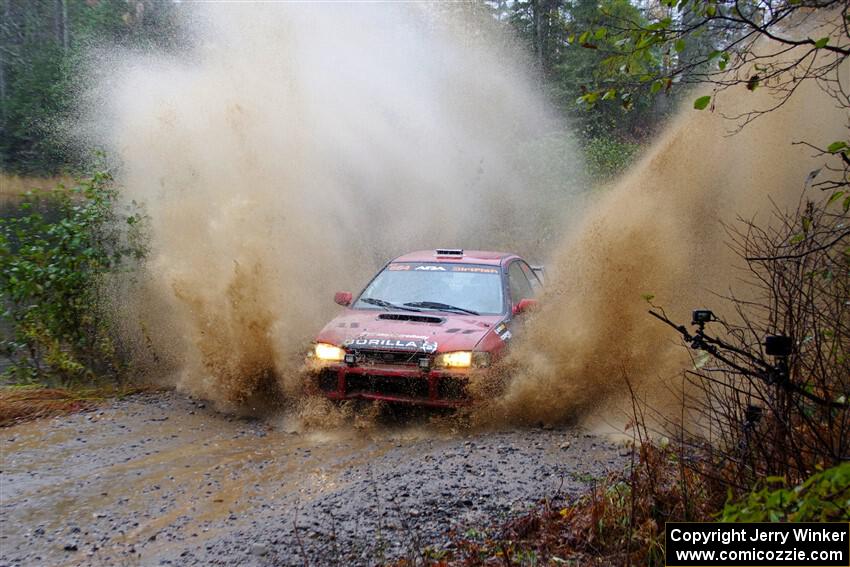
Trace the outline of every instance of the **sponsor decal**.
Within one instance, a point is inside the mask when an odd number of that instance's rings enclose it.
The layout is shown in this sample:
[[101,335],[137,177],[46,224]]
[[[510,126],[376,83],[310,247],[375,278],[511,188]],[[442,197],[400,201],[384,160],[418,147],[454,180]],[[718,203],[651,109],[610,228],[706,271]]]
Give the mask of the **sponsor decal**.
[[406,338],[364,338],[349,339],[343,342],[343,347],[374,349],[402,350],[409,351],[419,351],[430,354],[435,352],[438,346],[438,342],[430,342],[426,340],[414,340]]
[[498,274],[499,270],[495,268],[482,267],[478,266],[453,266],[451,271],[455,272],[480,273]]
[[495,327],[494,331],[499,337],[502,341],[506,341],[510,339],[512,335],[510,331],[508,330],[508,326],[503,322]]
[[493,267],[474,265],[454,265],[430,264],[390,263],[386,269],[389,271],[433,271],[446,272],[446,271],[467,273],[500,274],[500,269]]

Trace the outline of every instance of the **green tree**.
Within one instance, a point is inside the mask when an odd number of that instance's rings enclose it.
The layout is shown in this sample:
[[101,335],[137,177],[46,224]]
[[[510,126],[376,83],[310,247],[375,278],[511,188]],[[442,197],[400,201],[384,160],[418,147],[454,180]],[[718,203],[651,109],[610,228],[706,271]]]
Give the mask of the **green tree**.
[[[765,107],[754,107],[740,115],[728,117],[740,128],[783,105],[803,81],[814,81],[842,108],[850,110],[850,92],[847,88],[847,61],[850,51],[850,0],[767,0],[756,2],[734,0],[655,0],[646,12],[652,16],[646,21],[630,18],[618,18],[616,26],[588,25],[582,37],[594,37],[599,33],[606,35],[612,48],[598,66],[605,71],[617,70],[623,95],[632,98],[680,90],[684,86],[696,84],[711,86],[713,93],[694,99],[693,108],[700,110],[713,108],[717,93],[741,85],[749,90],[767,89],[773,102]],[[842,140],[809,141],[807,145],[832,158],[826,168],[839,173],[823,181],[812,178],[813,185],[840,197],[850,191],[850,139],[850,134]],[[604,99],[610,88],[600,79],[582,98],[592,103]]]
[[[522,0],[511,3],[490,3],[498,19],[509,23],[534,54],[544,90],[555,105],[570,118],[571,124],[581,137],[592,177],[604,180],[626,167],[635,154],[639,143],[653,133],[672,107],[668,100],[652,100],[634,97],[627,87],[630,81],[619,70],[604,64],[611,54],[617,50],[615,32],[621,21],[631,21],[643,26],[647,21],[641,11],[628,0]],[[664,59],[658,57],[644,63],[650,72],[659,72]]]
[[60,126],[72,110],[74,92],[81,79],[81,68],[87,52],[102,45],[130,48],[174,48],[177,44],[174,3],[157,0],[0,0],[0,169],[26,174],[52,174],[75,165],[75,156],[63,143]]

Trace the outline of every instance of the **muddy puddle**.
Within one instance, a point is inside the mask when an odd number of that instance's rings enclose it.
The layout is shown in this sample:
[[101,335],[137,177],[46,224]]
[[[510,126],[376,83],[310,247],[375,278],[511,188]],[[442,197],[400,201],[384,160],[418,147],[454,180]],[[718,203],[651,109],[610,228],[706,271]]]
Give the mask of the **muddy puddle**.
[[418,419],[394,419],[363,428],[349,421],[339,427],[303,429],[292,417],[278,416],[248,420],[220,414],[200,403],[173,392],[134,396],[96,411],[17,425],[2,430],[0,565],[294,565],[344,562],[367,565],[421,551],[423,545],[447,545],[449,532],[487,525],[515,514],[539,497],[576,493],[595,478],[624,465],[618,447],[576,429],[522,429],[482,432],[464,431]]

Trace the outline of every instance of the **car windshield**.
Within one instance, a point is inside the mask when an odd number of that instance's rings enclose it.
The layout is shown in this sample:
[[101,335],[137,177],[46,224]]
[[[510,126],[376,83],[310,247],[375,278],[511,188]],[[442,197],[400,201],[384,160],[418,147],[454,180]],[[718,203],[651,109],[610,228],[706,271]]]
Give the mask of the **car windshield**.
[[501,314],[504,309],[502,281],[499,268],[495,266],[463,264],[419,263],[394,263],[389,265],[369,284],[353,307],[364,309],[374,309],[389,308],[388,304],[412,307],[424,310],[471,312],[482,314]]

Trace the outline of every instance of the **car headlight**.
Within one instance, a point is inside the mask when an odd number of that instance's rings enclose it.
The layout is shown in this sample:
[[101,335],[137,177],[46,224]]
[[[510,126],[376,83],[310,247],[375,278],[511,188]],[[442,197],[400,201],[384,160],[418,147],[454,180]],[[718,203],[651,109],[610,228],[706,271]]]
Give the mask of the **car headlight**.
[[467,368],[472,366],[479,367],[485,367],[489,365],[490,360],[489,353],[483,352],[459,351],[438,354],[434,360],[434,367],[455,368]]
[[345,354],[345,350],[339,347],[325,343],[317,343],[314,348],[314,354],[317,359],[325,361],[343,361]]

